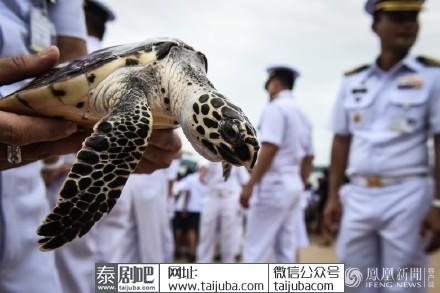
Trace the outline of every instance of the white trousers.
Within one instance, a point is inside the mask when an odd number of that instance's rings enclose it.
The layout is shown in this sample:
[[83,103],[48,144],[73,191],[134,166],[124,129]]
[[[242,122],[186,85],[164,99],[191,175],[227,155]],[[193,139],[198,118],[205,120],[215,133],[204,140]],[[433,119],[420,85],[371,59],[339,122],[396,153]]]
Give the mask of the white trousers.
[[247,222],[243,256],[243,263],[264,263],[269,261],[269,257],[273,252],[276,263],[287,263],[295,261],[296,249],[296,243],[295,239],[297,226],[298,213],[301,213],[300,197],[303,187],[298,174],[285,174],[278,178],[268,178],[271,184],[257,186],[253,195],[254,199],[249,210]]
[[134,200],[134,207],[137,226],[139,245],[139,261],[143,262],[158,263],[163,263],[165,260],[165,248],[166,230],[168,226],[168,220],[166,202],[166,190],[157,188],[156,193],[152,193],[153,197],[140,196],[136,196]]
[[0,228],[0,240],[4,249],[0,253],[0,292],[17,293],[27,292],[44,293],[61,293],[61,286],[55,264],[53,252],[40,252],[38,244],[37,229],[49,211],[49,204],[46,197],[45,187],[40,175],[40,168],[39,163],[33,163],[25,166],[5,171],[2,171],[2,193],[0,199],[0,219],[3,223]]
[[371,268],[379,268],[380,275],[383,269],[392,269],[396,270],[415,267],[426,267],[428,258],[424,252],[424,242],[420,235],[420,228],[422,220],[429,210],[431,200],[433,195],[432,180],[425,178],[416,178],[396,185],[379,188],[369,188],[351,185],[344,186],[340,191],[340,195],[343,206],[343,215],[337,245],[337,254],[340,261],[344,262],[346,266],[360,269],[365,279],[358,288],[346,288],[346,292],[367,293],[417,293],[428,292],[423,288],[397,288],[397,284],[393,284],[387,288],[373,288],[365,281]]
[[239,201],[239,195],[238,191],[226,194],[223,190],[221,193],[211,192],[202,198],[202,204],[199,240],[197,250],[197,263],[211,263],[214,259],[216,244],[220,241],[221,255],[222,263],[234,263],[239,250],[240,240],[242,233],[242,218]]
[[269,257],[273,252],[276,263],[286,263],[295,262],[296,241],[295,240],[297,226],[296,222],[298,218],[297,214],[301,211],[297,201],[293,200],[288,205],[282,206],[266,206],[257,203],[250,208],[248,215],[244,247],[243,258],[243,263],[264,263],[269,261]]

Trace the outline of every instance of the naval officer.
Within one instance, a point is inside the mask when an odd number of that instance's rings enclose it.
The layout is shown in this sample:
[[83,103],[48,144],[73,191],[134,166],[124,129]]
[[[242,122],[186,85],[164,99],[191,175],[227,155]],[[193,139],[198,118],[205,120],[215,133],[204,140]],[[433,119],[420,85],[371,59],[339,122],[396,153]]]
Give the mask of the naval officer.
[[277,263],[282,263],[295,261],[295,231],[297,214],[301,212],[300,197],[304,187],[301,174],[307,173],[302,170],[303,160],[311,162],[312,152],[310,133],[311,127],[309,121],[297,105],[291,92],[299,72],[289,67],[283,66],[268,68],[269,77],[266,83],[266,89],[270,96],[270,100],[264,111],[259,128],[259,138],[262,145],[258,160],[251,174],[250,179],[243,189],[240,200],[243,207],[249,207],[250,198],[252,197],[247,224],[243,255],[243,262],[267,262],[272,249]]
[[[385,270],[394,270],[394,274],[414,268],[423,268],[426,264],[426,253],[436,250],[440,244],[439,168],[440,157],[440,64],[431,58],[410,55],[410,51],[416,40],[419,29],[418,16],[424,1],[416,0],[399,1],[393,0],[369,0],[366,5],[367,12],[373,16],[372,29],[380,40],[381,50],[378,57],[370,64],[356,68],[346,74],[335,105],[332,128],[334,136],[331,162],[330,197],[325,212],[325,225],[327,232],[334,234],[339,230],[337,249],[338,259],[350,267],[355,267],[368,276],[375,268],[379,268],[379,278]],[[358,288],[346,288],[351,292],[426,292],[426,288],[398,288],[399,284],[393,282],[384,288],[372,288],[362,282]],[[430,134],[434,135],[436,160],[435,185],[429,172],[426,142]],[[342,186],[345,173],[350,179],[350,184]]]

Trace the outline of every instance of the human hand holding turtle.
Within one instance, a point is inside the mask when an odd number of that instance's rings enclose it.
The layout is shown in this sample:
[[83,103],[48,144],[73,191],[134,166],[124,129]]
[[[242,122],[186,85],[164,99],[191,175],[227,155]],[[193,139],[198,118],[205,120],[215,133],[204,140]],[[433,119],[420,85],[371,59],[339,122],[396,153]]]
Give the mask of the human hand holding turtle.
[[[69,121],[23,115],[0,111],[0,169],[7,169],[56,155],[60,155],[78,151],[85,138],[90,135],[90,131],[78,132],[77,125]],[[59,58],[59,49],[53,45],[43,52],[32,55],[0,58],[0,86],[23,80],[43,73],[54,67]],[[158,169],[168,167],[173,159],[178,155],[181,147],[181,142],[179,137],[172,129],[154,130],[149,145],[136,171],[140,173],[151,173]],[[16,165],[8,162],[7,145],[21,146],[21,162]]]
[[[12,167],[17,167],[8,162],[7,149],[7,145],[22,146],[21,153],[21,158],[22,164],[45,158],[51,155],[57,155],[76,151],[80,146],[87,134],[80,133],[76,133],[77,127],[75,123],[68,121],[60,121],[53,119],[23,115],[0,111],[0,169],[4,169]],[[57,63],[59,56],[59,50],[55,47],[51,47],[39,54],[24,56],[17,56],[6,58],[0,58],[0,85],[10,84],[42,73],[50,69]]]

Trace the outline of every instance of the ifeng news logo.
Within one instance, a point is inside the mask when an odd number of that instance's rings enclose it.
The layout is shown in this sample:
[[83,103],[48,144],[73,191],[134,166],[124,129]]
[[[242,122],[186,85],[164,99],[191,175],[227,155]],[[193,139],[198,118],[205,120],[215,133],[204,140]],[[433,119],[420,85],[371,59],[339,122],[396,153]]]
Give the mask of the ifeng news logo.
[[359,287],[363,279],[363,275],[361,271],[359,269],[355,268],[347,268],[345,271],[345,285],[348,287],[355,288]]
[[126,293],[143,292],[157,292],[159,289],[159,266],[150,264],[127,264],[105,263],[95,264],[95,293],[118,293],[122,292]]
[[353,288],[363,287],[370,288],[435,288],[435,272],[434,268],[415,267],[393,268],[376,268],[358,269],[360,268],[346,268],[345,273],[345,286]]

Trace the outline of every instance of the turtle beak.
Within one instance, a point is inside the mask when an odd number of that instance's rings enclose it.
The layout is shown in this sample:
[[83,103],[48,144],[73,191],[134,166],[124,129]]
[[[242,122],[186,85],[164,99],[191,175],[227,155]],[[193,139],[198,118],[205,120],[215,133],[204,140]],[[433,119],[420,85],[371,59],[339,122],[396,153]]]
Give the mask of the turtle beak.
[[230,119],[225,119],[220,123],[219,132],[222,137],[229,145],[227,149],[221,145],[223,158],[229,162],[235,165],[239,164],[245,166],[249,171],[253,168],[256,161],[257,155],[259,148],[258,142],[255,138],[247,136],[246,122],[236,119],[232,119],[228,118]]

